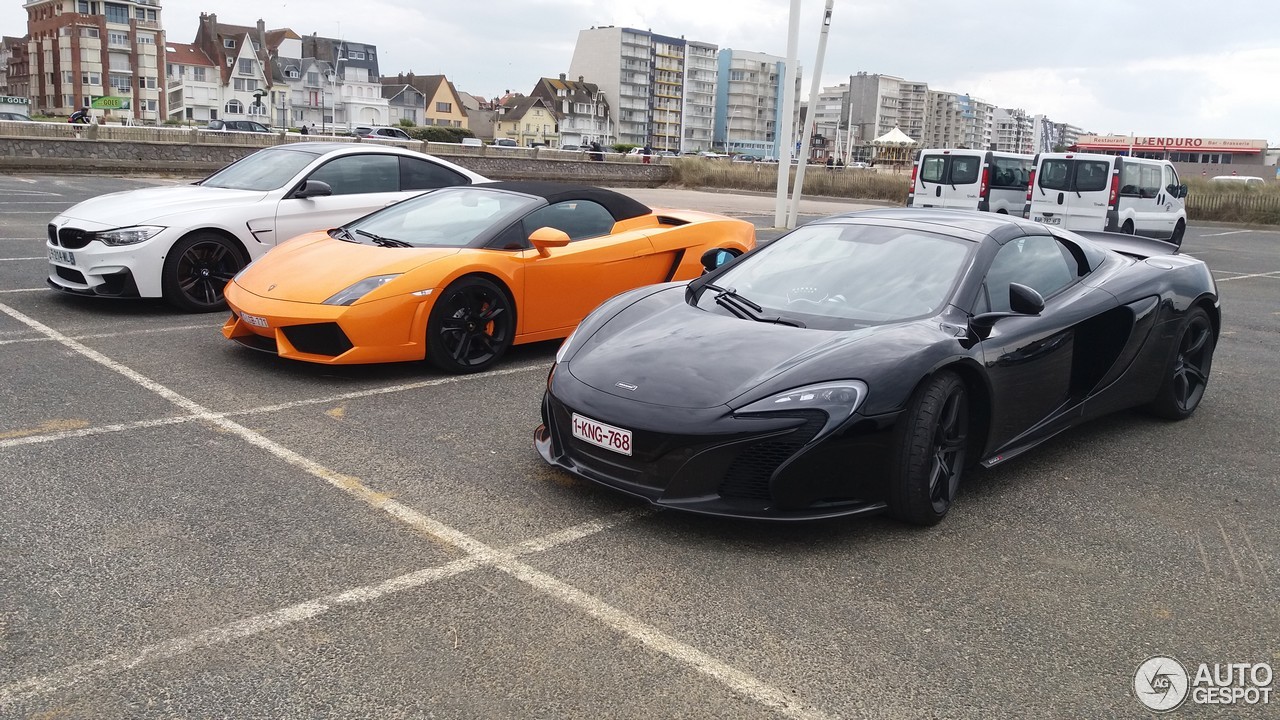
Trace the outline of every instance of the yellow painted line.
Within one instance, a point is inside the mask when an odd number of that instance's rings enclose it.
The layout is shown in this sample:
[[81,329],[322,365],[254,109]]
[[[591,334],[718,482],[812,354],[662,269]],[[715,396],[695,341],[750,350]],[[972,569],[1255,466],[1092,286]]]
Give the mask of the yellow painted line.
[[47,421],[35,427],[0,432],[0,440],[19,438],[57,432],[64,432],[81,429],[90,426],[90,421],[83,419],[68,419],[66,420],[55,420]]

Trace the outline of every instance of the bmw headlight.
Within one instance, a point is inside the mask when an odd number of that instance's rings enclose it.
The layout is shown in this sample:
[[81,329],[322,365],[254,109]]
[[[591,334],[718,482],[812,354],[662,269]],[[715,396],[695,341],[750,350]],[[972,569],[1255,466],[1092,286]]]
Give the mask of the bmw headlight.
[[353,304],[372,291],[393,280],[401,275],[397,273],[370,277],[355,283],[325,300],[324,304],[333,305],[348,306]]
[[91,233],[91,239],[100,241],[109,246],[123,246],[141,243],[154,237],[166,228],[161,226],[134,226]]
[[867,395],[868,389],[864,382],[857,380],[841,380],[805,386],[782,392],[754,402],[736,410],[735,414],[776,413],[790,411],[815,409],[825,411],[830,418],[828,427],[843,421],[853,414]]

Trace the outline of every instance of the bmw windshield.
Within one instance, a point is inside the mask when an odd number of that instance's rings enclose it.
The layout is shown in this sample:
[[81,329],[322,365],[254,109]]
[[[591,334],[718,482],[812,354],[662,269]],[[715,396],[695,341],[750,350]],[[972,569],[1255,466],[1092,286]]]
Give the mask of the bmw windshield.
[[544,200],[532,196],[472,186],[445,188],[423,194],[359,219],[343,227],[348,236],[371,239],[380,244],[420,247],[467,247],[484,234],[504,229],[528,212],[544,204]]
[[[758,315],[791,320],[810,328],[841,330],[935,315],[948,300],[975,244],[945,235],[886,225],[823,223],[803,227],[733,264],[713,280],[716,287],[730,289],[761,308]],[[706,289],[697,297],[698,308],[725,313],[715,291]]]
[[202,181],[200,185],[207,187],[259,191],[268,191],[278,189],[286,185],[300,172],[320,156],[316,153],[290,149],[267,149],[248,156],[226,167]]

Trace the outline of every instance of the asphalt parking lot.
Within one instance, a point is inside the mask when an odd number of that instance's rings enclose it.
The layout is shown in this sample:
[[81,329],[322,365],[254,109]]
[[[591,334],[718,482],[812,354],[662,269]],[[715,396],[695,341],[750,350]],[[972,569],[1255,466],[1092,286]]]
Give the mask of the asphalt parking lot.
[[[421,364],[334,368],[282,361],[228,343],[218,331],[223,315],[182,315],[155,301],[86,301],[45,289],[44,226],[58,211],[90,196],[157,182],[112,177],[0,177],[0,625],[0,718],[251,717],[754,717],[841,718],[1146,717],[1131,693],[1134,670],[1150,655],[1170,655],[1185,663],[1280,662],[1280,392],[1280,231],[1192,224],[1183,249],[1209,263],[1221,285],[1224,325],[1206,398],[1194,418],[1174,425],[1126,412],[1069,433],[1015,461],[971,474],[945,523],[925,531],[877,518],[779,526],[713,520],[650,509],[547,468],[531,446],[554,342],[518,348],[495,371],[468,377],[443,376]],[[675,191],[636,191],[640,199],[736,213],[766,224],[773,200]],[[1276,717],[1276,696],[1269,707],[1182,707],[1175,717]],[[848,206],[816,203],[806,213]]]

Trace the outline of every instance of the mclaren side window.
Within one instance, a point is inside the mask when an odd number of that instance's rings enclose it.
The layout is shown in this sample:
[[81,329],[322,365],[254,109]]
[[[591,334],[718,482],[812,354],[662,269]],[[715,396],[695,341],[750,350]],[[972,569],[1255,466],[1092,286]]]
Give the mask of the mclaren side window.
[[997,253],[990,266],[983,285],[985,298],[976,303],[979,307],[988,308],[992,311],[1010,311],[1009,288],[1011,283],[1018,283],[1034,289],[1047,299],[1072,284],[1082,275],[1080,262],[1065,244],[1054,237],[1045,235],[1031,235],[1009,241]]
[[613,216],[600,204],[587,200],[572,200],[553,204],[537,210],[524,218],[523,223],[526,238],[536,230],[542,227],[550,227],[563,231],[574,241],[610,234],[615,223]]

